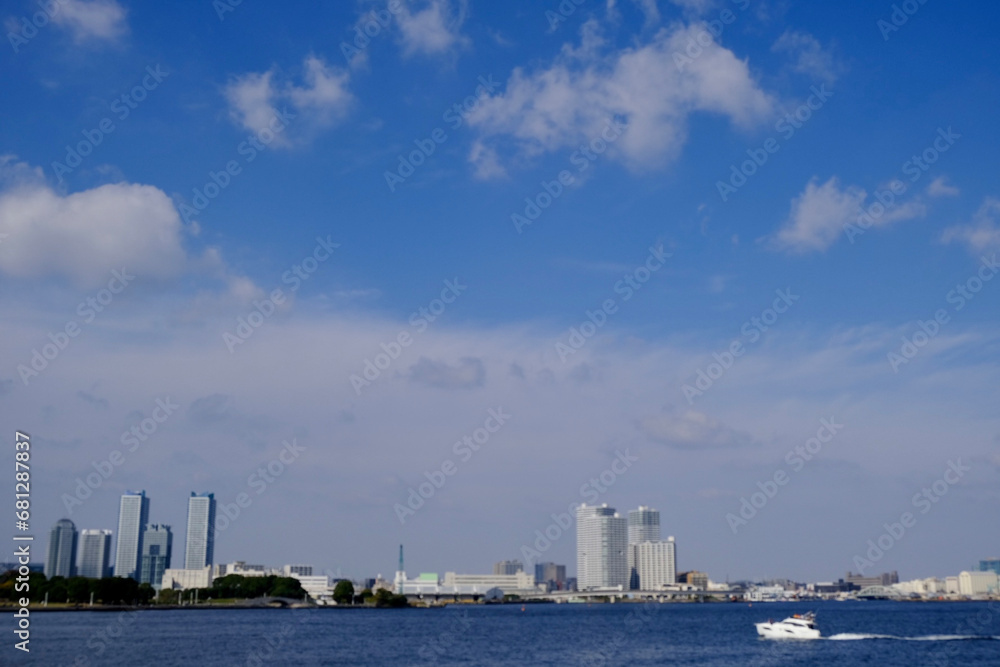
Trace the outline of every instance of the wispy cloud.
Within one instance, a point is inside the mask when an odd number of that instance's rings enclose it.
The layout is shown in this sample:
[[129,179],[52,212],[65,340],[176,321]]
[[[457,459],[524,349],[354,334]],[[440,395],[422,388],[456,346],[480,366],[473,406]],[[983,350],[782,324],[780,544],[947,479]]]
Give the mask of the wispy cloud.
[[296,144],[294,137],[305,141],[318,131],[343,119],[353,105],[354,97],[349,89],[350,73],[344,69],[328,65],[319,57],[311,55],[304,59],[302,67],[302,85],[297,85],[288,79],[283,81],[276,67],[267,71],[247,73],[236,77],[227,84],[224,91],[232,120],[239,126],[256,133],[269,128],[273,131],[275,119],[281,119],[283,110],[289,109],[293,115],[292,128],[273,133],[272,146],[288,148]]
[[1000,249],[1000,199],[987,197],[968,224],[958,225],[947,228],[942,235],[942,242],[947,243],[959,242],[963,244],[973,253]]

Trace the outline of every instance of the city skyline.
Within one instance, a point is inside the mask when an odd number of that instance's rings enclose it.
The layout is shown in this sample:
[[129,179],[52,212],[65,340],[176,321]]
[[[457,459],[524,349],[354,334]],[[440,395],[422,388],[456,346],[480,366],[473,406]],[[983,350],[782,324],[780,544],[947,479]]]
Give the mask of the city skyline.
[[121,494],[139,488],[156,501],[149,519],[176,528],[174,567],[186,563],[189,493],[212,490],[218,526],[213,561],[312,562],[337,573],[392,572],[397,544],[407,544],[412,569],[475,571],[532,549],[545,561],[574,565],[576,505],[654,506],[683,563],[720,579],[777,575],[817,581],[848,570],[950,573],[1000,551],[993,532],[1000,475],[997,344],[1000,339],[1000,190],[994,177],[1000,55],[993,47],[1000,7],[982,3],[909,3],[916,13],[893,17],[893,4],[666,0],[546,4],[528,1],[416,0],[379,23],[372,3],[233,4],[220,16],[212,2],[183,12],[121,0],[65,0],[76,9],[37,27],[37,2],[20,0],[4,8],[8,50],[0,65],[9,102],[0,111],[0,359],[0,419],[31,436],[31,521],[39,541],[58,519],[114,532],[139,567],[142,520],[118,526]]

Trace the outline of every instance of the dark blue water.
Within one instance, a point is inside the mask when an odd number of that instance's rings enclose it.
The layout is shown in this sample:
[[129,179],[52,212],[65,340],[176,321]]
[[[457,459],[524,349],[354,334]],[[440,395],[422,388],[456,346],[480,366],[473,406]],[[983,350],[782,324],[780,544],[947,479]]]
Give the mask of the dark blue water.
[[[32,614],[31,655],[14,650],[11,632],[0,654],[3,664],[58,665],[379,665],[696,665],[733,667],[739,665],[868,665],[912,667],[918,665],[1000,665],[1000,603],[829,602],[810,604],[680,604],[528,605],[484,606],[391,610],[310,610],[59,612]],[[758,639],[752,623],[810,610],[815,609],[824,640],[783,642]]]

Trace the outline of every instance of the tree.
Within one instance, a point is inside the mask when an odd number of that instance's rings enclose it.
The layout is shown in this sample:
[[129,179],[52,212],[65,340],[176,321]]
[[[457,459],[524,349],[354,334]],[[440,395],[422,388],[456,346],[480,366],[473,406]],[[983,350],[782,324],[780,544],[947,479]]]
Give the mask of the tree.
[[76,603],[85,603],[89,602],[91,588],[90,584],[91,580],[83,577],[73,577],[67,581],[67,597],[69,602]]
[[379,608],[388,607],[405,607],[409,605],[405,595],[397,595],[385,589],[379,589],[375,595],[375,606]]
[[302,588],[301,583],[297,578],[291,577],[276,577],[268,594],[272,597],[281,597],[297,599],[303,598],[306,594],[305,590]]
[[154,588],[148,583],[141,583],[137,590],[137,596],[140,603],[146,604],[155,596],[156,592]]
[[336,583],[333,595],[334,601],[338,604],[343,604],[353,601],[354,593],[354,588],[352,583],[348,580],[341,580]]

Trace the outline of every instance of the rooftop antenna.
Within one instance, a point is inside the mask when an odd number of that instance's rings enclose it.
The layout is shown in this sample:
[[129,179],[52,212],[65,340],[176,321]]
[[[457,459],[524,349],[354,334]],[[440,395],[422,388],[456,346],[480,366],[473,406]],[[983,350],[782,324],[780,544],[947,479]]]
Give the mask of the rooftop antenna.
[[401,572],[405,571],[404,564],[403,544],[400,544],[399,553],[399,571]]

